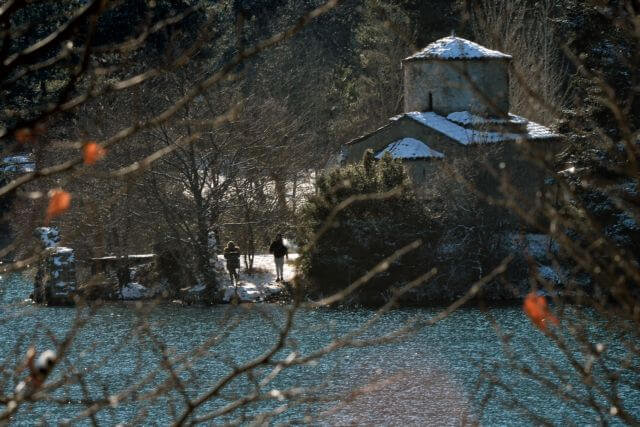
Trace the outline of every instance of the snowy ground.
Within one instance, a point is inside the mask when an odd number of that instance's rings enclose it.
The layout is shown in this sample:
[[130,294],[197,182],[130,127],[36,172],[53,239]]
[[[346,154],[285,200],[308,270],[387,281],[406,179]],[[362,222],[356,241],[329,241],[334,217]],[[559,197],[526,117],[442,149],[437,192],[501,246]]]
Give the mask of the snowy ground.
[[[224,300],[228,302],[232,300],[236,292],[241,302],[257,302],[265,300],[270,296],[282,292],[284,286],[279,282],[275,282],[276,277],[275,266],[272,255],[256,255],[254,261],[254,268],[257,272],[250,274],[245,271],[243,263],[239,275],[239,280],[237,286],[237,291],[225,269],[225,274],[220,276],[220,281],[222,286],[225,290]],[[295,270],[292,261],[297,258],[298,254],[289,254],[289,262],[285,261],[284,270],[284,279],[288,282],[292,281],[295,275]],[[222,265],[226,266],[223,255],[218,257]]]
[[[220,284],[224,291],[223,301],[232,302],[237,297],[238,302],[262,302],[278,295],[285,290],[284,282],[276,282],[275,264],[272,255],[256,255],[254,261],[254,273],[248,274],[243,266],[239,273],[239,280],[236,287],[232,282],[228,274],[224,257],[220,254],[216,267]],[[135,281],[123,287],[120,297],[123,300],[138,300],[150,297],[150,290]],[[284,266],[284,276],[285,282],[292,282],[295,276],[295,270],[293,262],[299,255],[291,253]],[[199,284],[187,291],[195,295],[200,294],[207,289],[203,284]]]
[[120,297],[123,300],[138,300],[143,299],[148,296],[149,291],[146,287],[138,283],[132,282],[122,287]]

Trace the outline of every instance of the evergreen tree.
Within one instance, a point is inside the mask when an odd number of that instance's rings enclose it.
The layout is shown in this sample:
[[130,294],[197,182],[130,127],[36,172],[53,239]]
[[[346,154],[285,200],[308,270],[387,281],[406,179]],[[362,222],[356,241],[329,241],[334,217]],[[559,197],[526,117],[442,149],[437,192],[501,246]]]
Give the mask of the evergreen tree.
[[361,163],[333,170],[317,180],[317,195],[310,198],[303,211],[299,232],[301,241],[309,243],[330,217],[335,208],[353,196],[357,196],[357,200],[349,204],[336,215],[332,229],[322,235],[316,243],[301,252],[301,271],[309,281],[312,294],[327,294],[342,289],[399,249],[418,239],[424,241],[422,246],[391,265],[387,271],[379,275],[359,292],[358,301],[366,303],[381,303],[385,289],[412,279],[427,269],[426,255],[431,239],[430,218],[422,203],[417,199],[401,162],[393,159],[387,154],[377,161],[369,150]]

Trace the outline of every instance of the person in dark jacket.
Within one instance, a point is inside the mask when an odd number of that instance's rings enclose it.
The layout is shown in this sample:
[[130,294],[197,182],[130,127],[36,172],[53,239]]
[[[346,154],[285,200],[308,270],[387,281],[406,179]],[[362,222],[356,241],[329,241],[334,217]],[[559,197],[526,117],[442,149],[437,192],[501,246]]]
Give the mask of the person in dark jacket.
[[239,279],[239,275],[238,271],[240,267],[240,249],[233,241],[229,241],[227,245],[224,250],[224,257],[226,260],[227,269],[230,275],[232,282],[236,284]]
[[268,251],[274,255],[274,262],[275,262],[277,278],[276,281],[283,281],[283,275],[284,257],[286,256],[288,260],[288,248],[284,245],[283,240],[282,234],[277,234],[276,238],[271,244]]

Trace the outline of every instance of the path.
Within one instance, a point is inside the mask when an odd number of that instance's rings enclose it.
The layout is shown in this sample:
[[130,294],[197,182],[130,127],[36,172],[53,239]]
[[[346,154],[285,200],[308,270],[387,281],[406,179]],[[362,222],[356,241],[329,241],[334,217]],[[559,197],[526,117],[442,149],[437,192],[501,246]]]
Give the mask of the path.
[[[268,254],[264,255],[256,255],[254,259],[254,265],[255,273],[249,274],[245,271],[243,262],[240,271],[237,289],[238,296],[241,302],[259,302],[281,292],[284,288],[282,283],[275,282],[276,277],[275,266],[272,255]],[[228,302],[232,300],[236,291],[236,287],[232,283],[226,270],[226,264],[223,256],[219,256],[219,260],[225,267],[225,273],[221,274],[220,281],[222,286],[225,290],[224,300]],[[297,258],[298,254],[289,254],[289,262],[285,261],[284,270],[284,278],[286,282],[291,282],[295,276],[295,270],[292,262]]]

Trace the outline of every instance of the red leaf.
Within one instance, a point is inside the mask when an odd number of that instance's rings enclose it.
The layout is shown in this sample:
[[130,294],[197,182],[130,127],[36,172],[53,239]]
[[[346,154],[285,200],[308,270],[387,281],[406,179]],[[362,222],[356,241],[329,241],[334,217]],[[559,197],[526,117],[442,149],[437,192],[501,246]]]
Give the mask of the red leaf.
[[531,292],[526,297],[523,305],[523,309],[532,322],[541,330],[546,331],[547,329],[547,322],[551,322],[555,325],[559,325],[559,321],[557,317],[551,313],[547,305],[546,297],[540,296],[533,292]]
[[45,223],[48,223],[52,218],[61,214],[68,210],[70,206],[71,200],[71,194],[63,190],[52,190],[47,210],[45,219]]
[[14,134],[15,139],[20,143],[26,143],[32,141],[34,138],[34,134],[31,129],[27,128],[22,128],[15,131]]
[[99,144],[94,141],[88,141],[83,147],[83,159],[85,164],[89,165],[93,165],[99,160],[106,155],[106,150],[99,145]]

